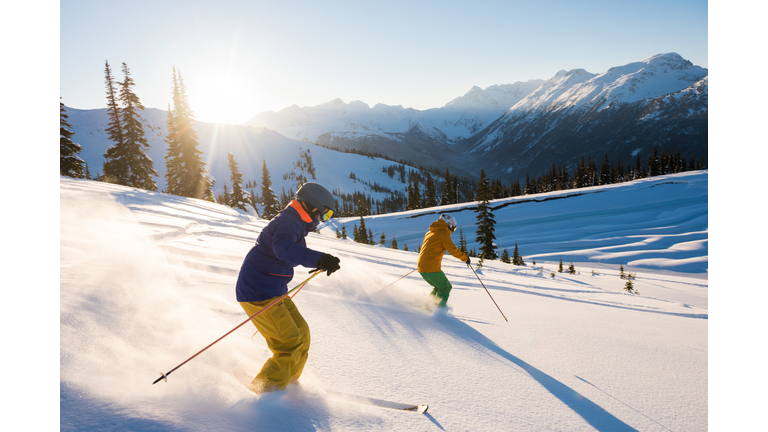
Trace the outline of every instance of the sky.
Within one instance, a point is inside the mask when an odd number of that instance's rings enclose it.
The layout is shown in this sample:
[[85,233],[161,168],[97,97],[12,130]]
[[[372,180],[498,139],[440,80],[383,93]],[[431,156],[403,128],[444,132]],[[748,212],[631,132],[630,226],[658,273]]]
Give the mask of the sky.
[[63,0],[60,4],[60,95],[65,105],[80,109],[105,108],[104,62],[108,61],[117,80],[122,80],[121,63],[126,63],[136,84],[134,90],[145,107],[167,109],[171,99],[171,85],[174,67],[184,79],[193,113],[199,121],[242,124],[261,111],[278,111],[291,105],[314,106],[339,98],[346,102],[360,100],[372,107],[379,103],[423,110],[440,107],[473,88],[550,78],[560,70],[581,68],[595,74],[661,53],[676,52],[698,66],[708,68],[708,2],[699,0],[654,0],[643,2],[590,0],[578,2],[555,0],[546,2],[512,1],[310,1],[184,1],[133,1],[127,9],[121,2]]

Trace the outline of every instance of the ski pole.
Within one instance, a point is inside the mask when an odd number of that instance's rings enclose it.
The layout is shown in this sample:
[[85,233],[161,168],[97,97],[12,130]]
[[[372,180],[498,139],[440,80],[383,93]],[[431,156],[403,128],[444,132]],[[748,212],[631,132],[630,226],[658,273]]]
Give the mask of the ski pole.
[[152,383],[153,385],[162,380],[167,381],[167,376],[178,369],[191,360],[233,332],[283,299],[291,293],[307,284],[310,280],[318,274],[323,272],[325,270],[316,270],[311,276],[295,287],[290,290],[286,293],[273,301],[265,307],[231,330],[204,348],[171,370],[165,373],[160,372],[161,377],[156,380]]
[[473,272],[483,287],[491,298],[491,299],[496,306],[499,311],[507,322],[508,322],[508,320],[501,310],[500,308],[493,298],[488,290],[480,279],[479,277],[472,266],[468,263],[467,265]]
[[415,271],[416,271],[416,268],[405,275],[401,277],[395,281],[384,287],[379,290],[381,290],[385,289],[390,286],[395,284],[397,282],[408,276]]

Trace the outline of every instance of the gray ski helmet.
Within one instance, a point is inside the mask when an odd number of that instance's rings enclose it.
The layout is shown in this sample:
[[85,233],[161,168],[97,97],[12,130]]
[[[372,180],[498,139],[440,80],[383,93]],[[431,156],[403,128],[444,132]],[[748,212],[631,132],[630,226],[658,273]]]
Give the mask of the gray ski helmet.
[[311,182],[306,182],[296,191],[296,200],[302,202],[307,202],[322,213],[326,209],[335,210],[335,197],[324,187],[317,183]]
[[446,214],[441,214],[439,218],[439,219],[444,221],[447,225],[451,232],[455,231],[457,224],[456,220],[450,215]]

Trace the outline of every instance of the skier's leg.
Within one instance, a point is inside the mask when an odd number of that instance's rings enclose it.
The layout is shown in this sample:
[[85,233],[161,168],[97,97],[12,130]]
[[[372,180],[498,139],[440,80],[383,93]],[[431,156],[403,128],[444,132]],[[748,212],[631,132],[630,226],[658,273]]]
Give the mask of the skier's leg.
[[302,372],[308,358],[308,353],[311,341],[309,326],[295,305],[291,298],[285,298],[285,304],[287,309],[290,313],[302,336],[303,343],[301,347],[301,353],[294,367],[294,373],[291,379],[294,380],[298,380]]
[[[296,365],[300,363],[305,344],[302,333],[294,319],[286,303],[288,299],[284,299],[256,317],[251,320],[265,339],[269,348],[274,355],[266,361],[261,370],[252,382],[251,389],[257,393],[280,390],[284,389],[296,373]],[[275,298],[262,302],[241,302],[240,304],[250,317],[272,302]]]
[[424,280],[428,282],[433,288],[431,295],[434,296],[437,301],[439,307],[446,307],[452,286],[443,272],[439,271],[440,272],[428,273],[420,273]]

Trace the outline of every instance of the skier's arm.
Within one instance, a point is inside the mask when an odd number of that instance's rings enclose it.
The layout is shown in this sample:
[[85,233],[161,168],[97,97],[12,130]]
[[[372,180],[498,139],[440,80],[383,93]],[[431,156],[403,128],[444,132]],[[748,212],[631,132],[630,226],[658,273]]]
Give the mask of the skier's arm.
[[301,265],[310,268],[315,267],[319,259],[322,257],[323,253],[307,248],[303,239],[302,233],[297,231],[295,227],[288,224],[284,224],[277,227],[273,235],[273,252],[277,258],[293,266]]
[[466,254],[456,247],[451,238],[450,235],[446,235],[442,240],[443,247],[453,256],[458,259],[464,262],[467,262],[468,258]]

